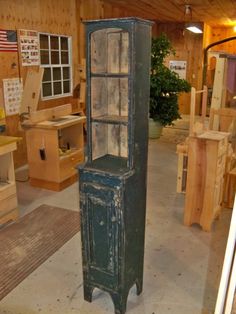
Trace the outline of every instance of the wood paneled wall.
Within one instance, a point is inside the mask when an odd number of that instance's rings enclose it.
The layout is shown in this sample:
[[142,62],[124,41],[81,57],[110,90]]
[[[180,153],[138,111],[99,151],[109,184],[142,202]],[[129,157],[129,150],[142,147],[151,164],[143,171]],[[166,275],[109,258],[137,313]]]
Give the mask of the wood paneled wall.
[[[161,32],[165,33],[170,40],[176,52],[176,56],[169,56],[166,61],[166,65],[168,65],[169,60],[174,60],[187,61],[187,69],[186,78],[189,83],[198,90],[202,88],[202,48],[203,36],[200,34],[194,34],[184,29],[184,23],[162,23],[156,25],[155,30],[154,36],[158,36]],[[190,110],[190,93],[182,93],[179,97],[179,109],[182,114],[189,114]],[[196,112],[198,113],[200,109],[200,102],[201,100],[199,96],[196,103]]]
[[[230,37],[236,37],[236,33],[233,31],[233,27],[215,27],[214,29],[213,27],[210,36],[210,43],[216,42]],[[215,47],[210,50],[225,52],[231,54],[236,54],[236,40],[232,40],[222,44],[214,46]]]
[[[85,56],[85,42],[83,21],[90,19],[98,19],[111,17],[132,16],[128,13],[118,8],[114,8],[108,4],[104,4],[102,0],[46,0],[0,0],[1,14],[1,28],[14,30],[21,29],[35,30],[39,32],[44,32],[72,36],[72,44],[73,80],[74,88],[79,84],[79,72],[78,65]],[[18,60],[19,58],[17,53],[0,52],[0,82],[5,78],[22,77],[25,79],[28,67],[22,67]],[[17,135],[23,137],[23,141],[19,144],[18,149],[14,157],[16,167],[26,163],[26,148],[24,136],[24,132],[18,129],[19,119],[19,115],[7,117],[7,135]],[[44,101],[39,101],[39,109],[47,108],[68,103],[77,104],[77,99],[70,97],[65,97],[54,100]]]
[[77,22],[78,23],[79,37],[79,52],[80,58],[84,58],[85,56],[85,45],[84,28],[83,21],[93,19],[115,18],[135,16],[132,11],[125,10],[117,7],[113,7],[112,5],[105,3],[101,0],[77,0],[78,6],[78,12],[80,12],[80,14],[79,18]]
[[[62,34],[72,36],[72,49],[73,53],[72,57],[73,63],[73,82],[75,87],[78,83],[79,79],[78,65],[79,61],[78,41],[77,16],[77,4],[75,0],[49,0],[51,1],[43,0],[0,0],[1,16],[1,28],[13,30],[22,29],[35,30],[40,32],[44,32],[56,34]],[[18,54],[13,52],[0,52],[0,83],[3,78],[11,78],[20,76],[25,78],[28,67],[22,67],[18,61]],[[19,118],[18,115],[7,117],[7,134],[22,136],[23,140],[19,146],[14,158],[16,167],[26,163],[26,147],[24,137],[24,132],[18,130],[18,122]],[[40,101],[39,106],[40,109],[51,107],[70,102],[75,102],[76,100],[69,97],[56,100],[44,101]],[[12,67],[15,62],[16,66]]]
[[[85,56],[85,42],[83,20],[94,19],[135,16],[142,16],[135,11],[126,10],[123,8],[115,7],[100,0],[33,0],[0,0],[1,15],[0,16],[2,29],[25,29],[57,34],[62,34],[72,36],[73,66],[73,81],[74,87],[78,85],[79,81],[79,72],[78,65]],[[212,30],[209,26],[203,40],[202,35],[195,35],[188,32],[183,32],[183,24],[179,23],[163,23],[154,25],[153,32],[155,36],[164,31],[170,39],[176,51],[176,56],[170,58],[173,60],[187,60],[187,78],[190,83],[198,89],[201,89],[202,79],[202,52],[203,47],[212,42],[228,36],[233,36],[230,30],[216,28]],[[25,79],[27,67],[21,67],[18,61],[18,57],[17,53],[6,53],[0,52],[0,83],[3,78],[9,78],[21,76]],[[51,107],[67,103],[76,103],[78,99],[71,97],[47,101],[39,101],[39,109]],[[12,116],[7,119],[7,133],[10,135],[19,135],[23,136],[23,132],[18,131],[18,116]],[[26,153],[25,142],[23,141],[19,148],[15,157],[16,166],[26,163]],[[182,94],[179,100],[179,104],[181,113],[189,113],[190,95]],[[226,47],[228,52],[232,53],[236,52],[235,43],[232,42],[218,48],[223,49]]]

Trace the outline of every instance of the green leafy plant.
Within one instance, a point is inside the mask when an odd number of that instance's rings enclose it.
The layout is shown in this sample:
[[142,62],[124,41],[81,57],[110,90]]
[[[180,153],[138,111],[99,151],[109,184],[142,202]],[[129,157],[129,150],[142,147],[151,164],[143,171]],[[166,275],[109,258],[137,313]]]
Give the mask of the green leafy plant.
[[180,118],[179,110],[178,105],[178,94],[181,92],[190,92],[191,86],[185,79],[180,79],[178,74],[172,71],[164,65],[164,60],[167,56],[171,54],[175,54],[175,51],[172,46],[171,43],[165,34],[162,34],[158,37],[152,39],[151,73],[150,80],[150,100],[149,117],[155,121],[159,121],[163,126],[172,125],[174,120]]

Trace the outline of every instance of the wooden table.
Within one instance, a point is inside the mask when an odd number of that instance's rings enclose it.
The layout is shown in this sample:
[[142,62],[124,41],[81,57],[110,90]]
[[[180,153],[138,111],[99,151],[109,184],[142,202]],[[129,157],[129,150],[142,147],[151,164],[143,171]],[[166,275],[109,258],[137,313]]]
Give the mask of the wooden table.
[[76,166],[84,161],[84,149],[83,126],[86,120],[87,119],[83,116],[66,115],[55,119],[48,120],[33,124],[24,123],[24,127],[26,132],[27,154],[28,158],[30,183],[34,186],[56,191],[60,191],[76,181],[77,177],[77,172],[75,169]]

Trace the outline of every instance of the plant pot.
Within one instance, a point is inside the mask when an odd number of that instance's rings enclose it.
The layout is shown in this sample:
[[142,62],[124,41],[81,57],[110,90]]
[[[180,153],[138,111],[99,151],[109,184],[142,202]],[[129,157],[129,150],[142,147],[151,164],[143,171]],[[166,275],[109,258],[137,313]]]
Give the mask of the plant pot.
[[158,121],[154,121],[153,119],[149,118],[149,138],[153,139],[157,138],[161,138],[160,137],[162,134],[163,125]]

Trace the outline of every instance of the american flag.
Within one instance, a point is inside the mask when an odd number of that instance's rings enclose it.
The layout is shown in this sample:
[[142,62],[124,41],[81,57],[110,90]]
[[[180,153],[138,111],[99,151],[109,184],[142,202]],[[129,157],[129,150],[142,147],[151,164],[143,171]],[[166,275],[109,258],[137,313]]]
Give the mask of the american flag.
[[16,31],[8,30],[0,30],[0,51],[10,52],[11,51],[16,52],[17,50],[17,35]]

